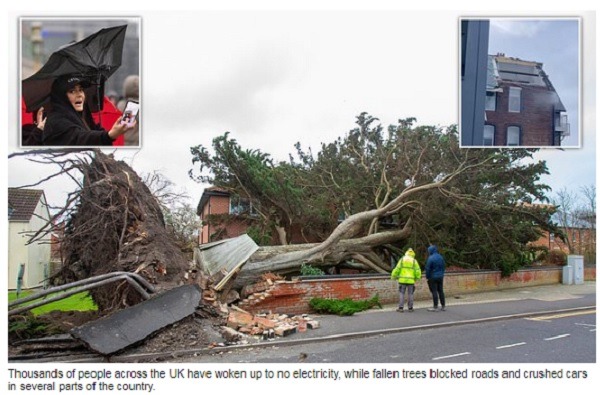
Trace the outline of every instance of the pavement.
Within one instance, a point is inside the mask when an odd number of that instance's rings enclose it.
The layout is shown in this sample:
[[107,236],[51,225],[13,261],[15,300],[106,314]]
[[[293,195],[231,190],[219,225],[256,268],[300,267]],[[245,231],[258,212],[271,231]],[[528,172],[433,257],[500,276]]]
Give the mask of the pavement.
[[[388,305],[343,317],[334,315],[309,315],[320,323],[319,328],[294,333],[287,336],[266,340],[251,340],[246,344],[235,345],[210,349],[199,349],[165,353],[164,357],[178,358],[196,354],[208,354],[248,348],[284,346],[354,338],[456,325],[461,325],[499,320],[548,316],[557,316],[591,310],[595,312],[596,304],[596,281],[591,281],[576,285],[566,285],[560,284],[499,290],[495,291],[446,296],[446,310],[435,312],[427,311],[432,305],[431,299],[414,302],[414,312],[396,312],[397,305]],[[114,363],[140,359],[140,354],[128,356],[116,356],[111,359]],[[162,357],[153,353],[152,358]]]

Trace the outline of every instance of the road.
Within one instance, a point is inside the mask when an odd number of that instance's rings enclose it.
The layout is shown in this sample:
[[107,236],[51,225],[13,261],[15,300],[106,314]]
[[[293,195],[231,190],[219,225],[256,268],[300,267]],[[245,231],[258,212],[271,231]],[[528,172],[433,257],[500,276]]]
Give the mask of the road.
[[423,329],[399,333],[297,345],[239,350],[215,355],[203,355],[181,359],[174,362],[237,363],[460,363],[596,363],[596,316],[595,309],[558,314],[549,314],[533,318],[506,319],[492,322]]

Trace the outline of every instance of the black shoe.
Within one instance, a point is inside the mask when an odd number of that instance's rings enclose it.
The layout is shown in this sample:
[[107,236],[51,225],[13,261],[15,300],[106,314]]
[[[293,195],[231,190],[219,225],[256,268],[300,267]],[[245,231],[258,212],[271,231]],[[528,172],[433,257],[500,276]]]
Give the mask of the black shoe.
[[397,312],[403,313],[404,311],[404,309],[399,307],[399,308],[396,309]]
[[414,312],[414,309],[413,308],[409,308],[408,311],[408,312],[412,312],[410,313]]

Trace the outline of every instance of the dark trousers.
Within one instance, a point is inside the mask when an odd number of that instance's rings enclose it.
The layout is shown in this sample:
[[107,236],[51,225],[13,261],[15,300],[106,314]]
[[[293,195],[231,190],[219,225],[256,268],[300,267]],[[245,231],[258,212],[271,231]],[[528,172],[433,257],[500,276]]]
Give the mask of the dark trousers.
[[443,278],[437,279],[428,279],[428,285],[433,297],[433,304],[436,309],[438,306],[438,298],[442,307],[445,307],[445,295],[443,289]]

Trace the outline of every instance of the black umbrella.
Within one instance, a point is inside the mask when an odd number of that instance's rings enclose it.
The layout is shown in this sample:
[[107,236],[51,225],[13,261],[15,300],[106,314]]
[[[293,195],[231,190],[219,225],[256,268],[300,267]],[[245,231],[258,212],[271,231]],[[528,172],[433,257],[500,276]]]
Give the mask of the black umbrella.
[[52,84],[58,77],[74,75],[88,79],[93,85],[86,90],[86,99],[92,112],[96,112],[102,109],[104,92],[104,82],[121,66],[123,47],[127,25],[102,29],[82,40],[61,48],[52,54],[46,63],[37,73],[22,81],[22,94],[28,112],[36,111],[42,106],[49,107]]

